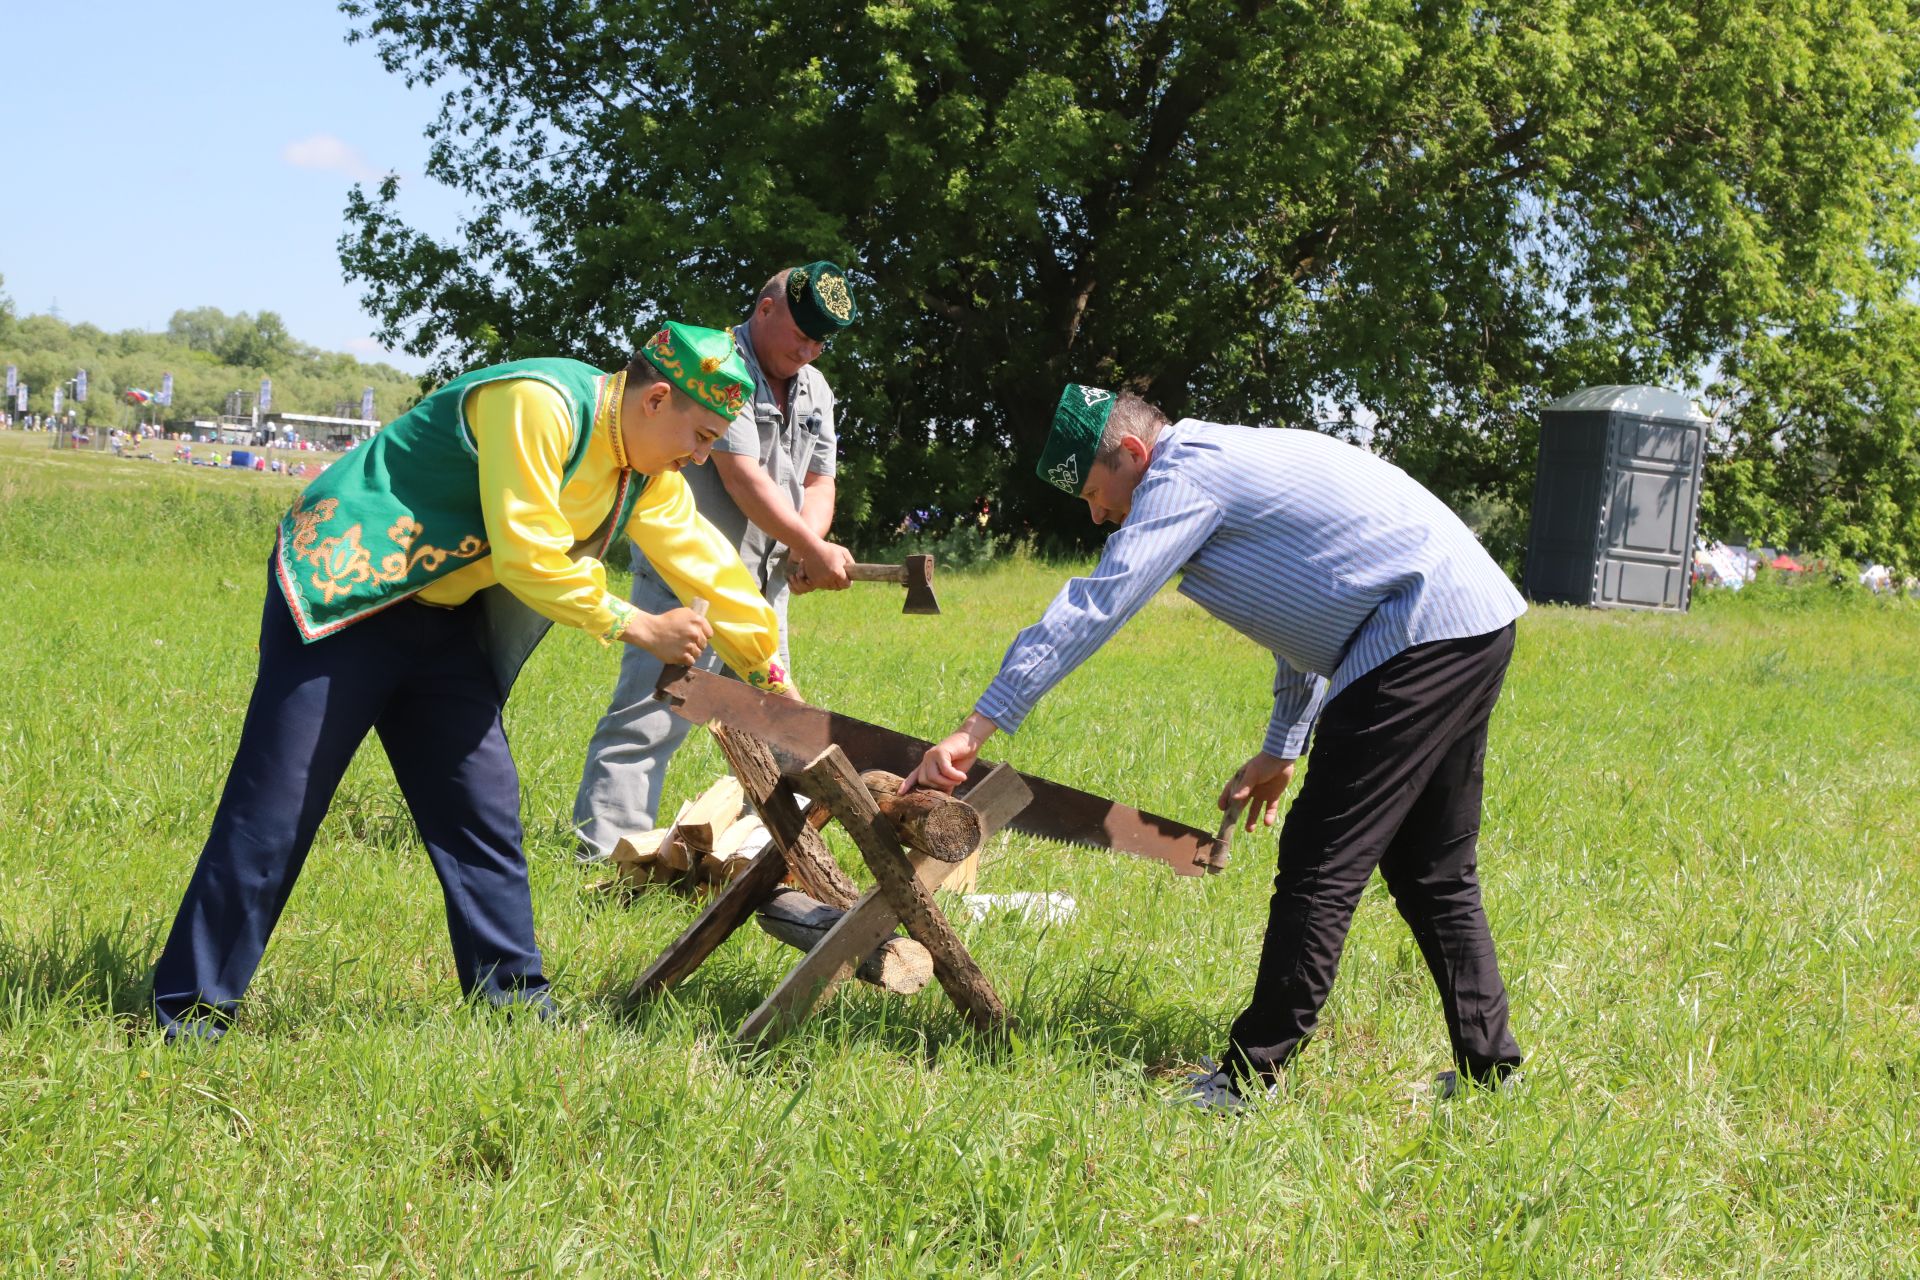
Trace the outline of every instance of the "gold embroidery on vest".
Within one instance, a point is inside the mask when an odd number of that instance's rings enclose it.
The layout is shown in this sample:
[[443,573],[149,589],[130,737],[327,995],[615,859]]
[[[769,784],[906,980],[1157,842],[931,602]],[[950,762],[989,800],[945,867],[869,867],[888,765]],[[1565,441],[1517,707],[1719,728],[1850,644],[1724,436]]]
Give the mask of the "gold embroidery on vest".
[[401,549],[382,556],[378,569],[373,566],[372,555],[361,542],[362,526],[356,523],[337,536],[320,538],[319,526],[333,519],[338,510],[338,499],[327,498],[306,509],[303,494],[297,497],[292,513],[293,533],[291,544],[294,559],[315,566],[308,583],[321,592],[323,605],[350,593],[355,587],[370,581],[378,584],[401,582],[417,569],[434,572],[449,558],[474,559],[489,551],[485,540],[468,534],[451,550],[424,543],[414,545],[426,528],[410,516],[401,515],[387,531],[387,538]]

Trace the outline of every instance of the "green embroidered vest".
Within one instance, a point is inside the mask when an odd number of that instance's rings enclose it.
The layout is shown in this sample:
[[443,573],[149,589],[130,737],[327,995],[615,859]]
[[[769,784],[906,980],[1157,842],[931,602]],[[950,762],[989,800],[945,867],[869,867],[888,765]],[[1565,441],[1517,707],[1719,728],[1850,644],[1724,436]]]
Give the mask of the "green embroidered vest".
[[[553,386],[566,402],[577,430],[562,482],[573,478],[587,455],[607,379],[593,366],[567,359],[543,358],[517,361],[471,371],[453,379],[329,467],[298,495],[279,526],[274,569],[303,641],[316,641],[418,592],[427,585],[488,555],[474,436],[464,414],[465,394],[486,383],[528,377]],[[622,474],[613,506],[597,534],[574,552],[601,555],[621,530],[647,479],[630,471]]]

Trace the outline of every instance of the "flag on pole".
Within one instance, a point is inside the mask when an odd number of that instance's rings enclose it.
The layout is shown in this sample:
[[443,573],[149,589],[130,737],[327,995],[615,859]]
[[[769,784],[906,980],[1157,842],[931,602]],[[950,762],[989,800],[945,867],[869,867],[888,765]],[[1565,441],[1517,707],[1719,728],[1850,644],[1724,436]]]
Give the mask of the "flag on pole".
[[6,368],[6,395],[10,399],[15,396],[18,384],[18,375],[17,366],[10,364]]
[[169,372],[163,374],[161,389],[157,399],[157,403],[164,406],[170,406],[173,398],[173,375]]
[[75,393],[74,398],[76,403],[83,403],[87,400],[88,392],[88,372],[83,368],[78,371],[75,383]]
[[363,421],[375,421],[375,412],[374,389],[370,386],[363,389],[361,404],[361,417]]
[[263,413],[270,411],[271,407],[271,381],[269,377],[262,377],[260,384],[257,403],[259,410]]
[[152,393],[144,389],[138,388],[129,388],[125,394],[127,401],[131,403],[144,405],[152,401],[153,397]]
[[29,385],[23,381],[18,381],[16,391],[17,411],[24,414],[28,411],[29,395]]
[[52,401],[52,413],[57,418],[62,412],[64,396],[64,387],[56,386],[53,392]]

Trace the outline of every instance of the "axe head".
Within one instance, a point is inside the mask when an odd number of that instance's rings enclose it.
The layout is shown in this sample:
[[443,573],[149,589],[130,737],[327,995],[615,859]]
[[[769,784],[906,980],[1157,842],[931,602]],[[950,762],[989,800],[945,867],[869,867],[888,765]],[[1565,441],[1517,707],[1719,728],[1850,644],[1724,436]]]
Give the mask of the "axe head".
[[921,615],[938,615],[941,611],[931,584],[934,570],[934,557],[929,554],[908,555],[903,563],[906,598],[902,613]]

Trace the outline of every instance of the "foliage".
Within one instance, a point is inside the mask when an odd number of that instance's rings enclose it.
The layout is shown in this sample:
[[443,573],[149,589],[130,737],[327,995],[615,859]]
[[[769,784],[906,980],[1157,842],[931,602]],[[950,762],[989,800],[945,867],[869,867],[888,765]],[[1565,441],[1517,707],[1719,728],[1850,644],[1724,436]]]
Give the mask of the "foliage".
[[1703,503],[1703,528],[1740,534],[1755,544],[1798,545],[1833,559],[1881,560],[1903,573],[1920,572],[1920,311],[1897,299],[1880,306],[1860,307],[1790,332],[1760,335],[1725,361],[1713,391],[1721,397],[1725,434],[1711,462]]
[[[390,342],[455,365],[558,348],[610,362],[662,311],[716,322],[739,312],[771,268],[828,255],[862,274],[866,316],[825,362],[847,408],[846,453],[873,459],[846,487],[867,528],[890,531],[922,509],[957,523],[988,512],[999,533],[1085,529],[1029,472],[1061,381],[1135,386],[1178,415],[1361,433],[1456,505],[1490,502],[1514,515],[1491,531],[1503,554],[1523,535],[1540,405],[1582,384],[1641,381],[1712,388],[1724,413],[1708,532],[1746,523],[1784,541],[1843,544],[1911,564],[1920,551],[1910,512],[1915,369],[1885,349],[1912,326],[1920,30],[1902,0],[1493,0],[1144,0],[1117,8],[1081,0],[962,4],[944,0],[586,4],[565,0],[346,0],[390,70],[445,91],[426,171],[470,198],[472,213],[453,240],[436,240],[402,221],[391,185],[350,194],[341,258]],[[1832,481],[1808,497],[1801,473],[1824,466]]]
[[227,364],[271,368],[282,366],[294,352],[295,344],[277,313],[264,310],[256,317],[243,313],[229,317],[217,308],[203,307],[187,311],[176,311],[169,321],[168,334],[184,342],[190,349],[210,352]]
[[[506,712],[522,785],[539,936],[562,1010],[552,1024],[460,1007],[439,889],[377,741],[354,760],[308,856],[233,1035],[216,1047],[163,1047],[147,1025],[148,973],[204,840],[247,705],[273,516],[294,486],[282,478],[52,452],[36,439],[0,443],[0,1190],[6,1275],[289,1276],[854,1277],[1808,1277],[1920,1275],[1920,1050],[1920,664],[1909,614],[1859,608],[1768,611],[1721,592],[1684,617],[1545,608],[1529,612],[1490,741],[1480,872],[1529,1074],[1519,1093],[1436,1104],[1417,1089],[1447,1062],[1446,1035],[1419,951],[1378,881],[1363,896],[1329,1008],[1278,1102],[1236,1122],[1162,1105],[1179,1069],[1212,1052],[1249,992],[1270,890],[1274,839],[1241,837],[1225,875],[1178,881],[1153,864],[1009,837],[990,850],[985,892],[1067,891],[1078,914],[1046,928],[1003,915],[960,927],[1021,1021],[1019,1041],[997,1052],[972,1039],[937,988],[898,1000],[850,984],[777,1053],[752,1061],[723,1047],[794,956],[748,927],[667,1000],[625,1016],[619,996],[695,912],[669,893],[618,906],[572,861],[571,804],[584,743],[608,696],[618,658],[582,634],[554,634],[533,657]],[[1170,592],[988,754],[1193,822],[1262,733],[1272,661]],[[813,593],[793,601],[799,679],[826,706],[927,735],[950,727],[1061,581],[1059,567],[1004,564],[942,580],[937,639],[888,592]],[[669,811],[721,768],[697,734],[666,776]],[[94,536],[89,556],[39,552],[79,530]]]
[[349,354],[325,351],[293,339],[277,312],[227,314],[212,306],[174,312],[165,333],[127,330],[111,334],[89,323],[70,324],[53,316],[33,315],[8,324],[0,317],[0,363],[16,363],[30,388],[30,411],[50,414],[52,389],[85,368],[89,378],[89,400],[73,407],[83,421],[119,425],[128,412],[120,396],[131,387],[158,393],[166,372],[174,374],[173,406],[141,410],[144,420],[159,415],[172,419],[211,418],[224,411],[227,394],[237,389],[253,396],[263,375],[272,376],[275,409],[329,416],[349,405],[348,416],[358,416],[363,388],[373,386],[377,411],[390,419],[411,405],[421,393],[420,380],[383,362],[364,363]]

